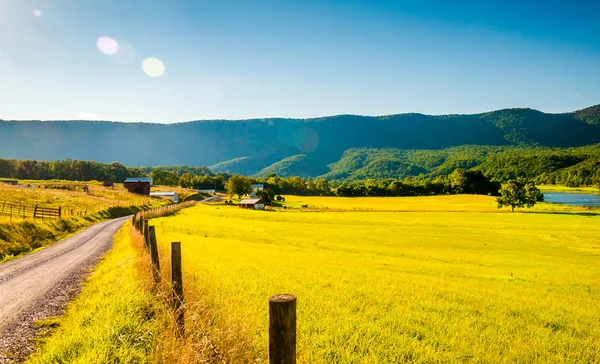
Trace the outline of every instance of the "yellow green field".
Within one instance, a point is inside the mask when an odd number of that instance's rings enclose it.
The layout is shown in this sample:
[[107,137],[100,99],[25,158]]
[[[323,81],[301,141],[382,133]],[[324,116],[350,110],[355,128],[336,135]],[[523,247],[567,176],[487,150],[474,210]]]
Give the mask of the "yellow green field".
[[[363,197],[359,198],[343,197],[329,197],[285,196],[286,201],[282,205],[287,208],[311,210],[318,210],[380,212],[483,212],[511,212],[510,206],[498,209],[493,197],[478,195],[446,195],[448,196],[406,197]],[[531,208],[517,208],[516,211],[529,212],[580,212],[591,211],[586,207],[569,206],[546,203],[540,203]]]
[[263,362],[267,359],[268,335],[268,296],[290,292],[298,297],[298,360],[303,363],[444,362],[597,362],[600,358],[600,239],[600,218],[595,211],[542,204],[534,209],[537,213],[496,212],[495,199],[483,196],[450,196],[446,197],[354,199],[286,196],[287,204],[305,204],[322,207],[314,210],[304,208],[269,211],[251,211],[223,205],[200,205],[183,210],[176,215],[153,220],[164,253],[170,241],[182,241],[186,291],[199,300],[189,305],[212,311],[212,318],[204,328],[221,353],[245,353],[253,359]]
[[543,192],[558,192],[579,193],[592,194],[596,194],[600,193],[600,189],[596,186],[569,187],[560,185],[539,185],[538,188]]
[[[34,184],[36,188],[11,186],[0,183],[0,262],[20,255],[39,248],[61,239],[100,220],[131,214],[140,209],[145,209],[169,204],[170,202],[166,200],[130,194],[122,187],[107,188],[96,182],[79,183],[66,181],[24,181],[25,183]],[[62,219],[32,219],[32,212],[35,205],[43,207],[62,208]],[[88,193],[81,189],[73,190],[65,189],[43,188],[46,183],[67,188],[75,186],[88,186]],[[29,212],[25,217],[18,216],[19,204],[26,205]]]
[[[136,206],[157,204],[157,200],[148,197],[130,194],[122,186],[111,188],[103,187],[98,182],[78,183],[63,181],[58,182],[46,181],[25,181],[28,183],[36,184],[36,188],[21,187],[11,186],[0,183],[0,209],[3,202],[18,204],[36,205],[55,208],[62,207],[64,213],[68,216],[72,211],[75,216],[80,212],[86,212],[89,214],[105,209],[112,206]],[[66,186],[88,186],[88,192],[61,189],[43,188],[45,183]]]

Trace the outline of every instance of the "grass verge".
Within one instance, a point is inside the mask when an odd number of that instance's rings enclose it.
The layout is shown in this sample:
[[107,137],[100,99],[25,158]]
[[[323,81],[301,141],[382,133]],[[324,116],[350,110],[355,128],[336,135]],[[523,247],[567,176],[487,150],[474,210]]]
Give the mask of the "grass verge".
[[[28,359],[28,363],[202,363],[213,362],[216,357],[210,343],[201,331],[190,329],[185,337],[178,336],[171,306],[171,293],[168,283],[154,284],[149,258],[141,236],[127,223],[115,236],[113,248],[98,265],[89,278],[79,297],[72,302],[64,316],[40,321],[36,324],[46,330],[46,336],[41,339],[37,351]],[[196,316],[187,316],[190,328],[196,326]],[[169,210],[162,215],[173,215],[175,211]],[[185,208],[194,203],[182,204]],[[159,216],[156,212],[151,216]]]
[[79,297],[71,303],[64,317],[37,323],[49,328],[50,335],[43,339],[38,351],[27,361],[33,363],[153,363],[153,348],[157,340],[157,334],[166,328],[166,320],[157,315],[159,302],[144,283],[144,279],[138,267],[140,254],[130,240],[127,225],[115,235],[114,247],[99,264],[88,280]]

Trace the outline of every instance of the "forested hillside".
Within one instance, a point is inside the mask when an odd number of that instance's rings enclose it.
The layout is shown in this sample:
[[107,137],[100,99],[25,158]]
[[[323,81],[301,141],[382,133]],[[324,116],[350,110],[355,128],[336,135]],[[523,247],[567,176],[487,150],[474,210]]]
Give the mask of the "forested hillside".
[[[367,148],[356,148],[347,150],[340,159],[326,167],[328,172],[323,174],[314,168],[313,158],[302,154],[289,157],[275,163],[253,175],[257,178],[275,175],[282,177],[294,177],[300,180],[315,176],[320,180],[347,182],[371,179],[378,180],[403,180],[426,181],[448,176],[458,169],[479,171],[495,182],[503,182],[520,176],[546,184],[563,184],[569,186],[600,185],[600,144],[573,148],[561,148],[518,146],[461,146],[437,150],[417,149],[407,150],[388,148],[383,149]],[[167,166],[128,168],[117,162],[106,164],[91,161],[67,160],[50,162],[30,160],[10,160],[0,159],[0,177],[27,179],[114,180],[121,183],[128,176],[149,175],[159,184],[195,186],[195,188],[214,188],[222,186],[231,173],[227,172],[215,172],[206,167],[176,166]]]
[[[454,152],[428,153],[418,158],[430,158],[426,160],[405,159],[406,153],[397,150],[438,150],[464,145],[509,147],[507,146],[575,147],[600,143],[600,106],[595,106],[578,112],[559,114],[549,114],[529,109],[508,109],[481,114],[433,116],[418,114],[407,114],[373,117],[347,115],[310,119],[271,119],[200,121],[172,124],[128,123],[88,121],[0,121],[0,158],[55,160],[68,158],[109,163],[116,160],[128,166],[186,165],[207,165],[216,172],[237,173],[259,175],[274,171],[278,173],[308,176],[327,175],[333,178],[357,178],[374,175],[400,177],[449,171],[456,166],[475,167],[488,150],[473,147],[474,152],[462,161]],[[354,161],[361,171],[345,172],[343,165],[349,157],[354,158],[354,148],[395,149],[386,153],[385,157],[366,157],[364,163],[359,160]],[[332,170],[327,167],[334,162]]]
[[393,178],[397,179],[412,178],[422,179],[448,175],[458,168],[480,170],[495,181],[504,181],[518,177],[534,178],[538,183],[561,184],[575,186],[596,184],[600,182],[600,143],[595,145],[573,148],[561,148],[514,146],[463,146],[437,150],[410,150],[359,148],[346,151],[340,160],[329,165],[330,172],[321,176],[333,180],[362,180],[371,178],[378,179]]

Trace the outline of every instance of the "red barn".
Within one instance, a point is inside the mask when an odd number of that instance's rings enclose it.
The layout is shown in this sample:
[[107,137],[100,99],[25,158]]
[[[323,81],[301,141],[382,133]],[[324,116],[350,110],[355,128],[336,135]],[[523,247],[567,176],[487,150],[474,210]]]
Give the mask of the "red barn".
[[150,191],[152,184],[152,178],[127,178],[124,183],[124,187],[131,193],[146,195],[150,196]]

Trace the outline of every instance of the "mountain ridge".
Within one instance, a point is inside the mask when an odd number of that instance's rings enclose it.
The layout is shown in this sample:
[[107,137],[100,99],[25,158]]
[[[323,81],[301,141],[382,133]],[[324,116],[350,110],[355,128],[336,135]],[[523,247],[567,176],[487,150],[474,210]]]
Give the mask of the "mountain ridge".
[[[288,167],[305,176],[326,175],[330,164],[340,161],[346,151],[359,148],[411,150],[415,149],[438,150],[465,145],[519,146],[519,145],[568,148],[600,143],[600,104],[583,109],[566,113],[553,114],[527,108],[510,108],[476,114],[431,115],[412,113],[376,116],[344,115],[302,119],[273,118],[235,120],[200,120],[167,124],[138,122],[134,123],[105,121],[0,121],[0,158],[48,160],[72,159],[91,160],[108,163],[117,160],[129,166],[192,165],[212,166],[223,172],[258,175],[267,170],[277,170],[285,174]],[[420,170],[395,157],[385,161],[378,161],[382,169],[411,169],[410,175]],[[376,165],[366,169],[365,174],[375,173]]]
[[112,120],[95,120],[75,119],[61,120],[57,119],[35,120],[28,119],[26,120],[0,119],[0,122],[4,121],[9,122],[67,122],[112,123],[135,124],[173,125],[191,123],[214,122],[235,122],[280,120],[310,121],[314,121],[339,117],[352,117],[381,118],[401,116],[410,116],[449,117],[472,116],[481,115],[505,111],[516,111],[520,110],[527,111],[535,111],[543,114],[556,115],[568,115],[572,114],[580,116],[589,115],[593,118],[600,117],[600,103],[580,110],[557,113],[547,113],[540,110],[526,107],[522,108],[503,108],[492,111],[473,113],[429,114],[417,112],[412,112],[389,114],[373,115],[351,114],[336,114],[324,116],[301,118],[273,116],[274,117],[263,117],[239,119],[202,119],[167,122],[126,121]]

